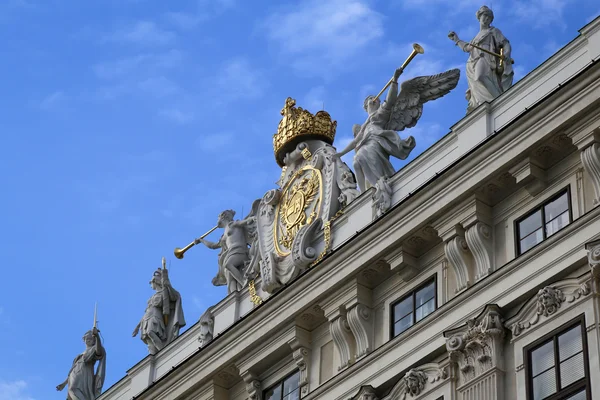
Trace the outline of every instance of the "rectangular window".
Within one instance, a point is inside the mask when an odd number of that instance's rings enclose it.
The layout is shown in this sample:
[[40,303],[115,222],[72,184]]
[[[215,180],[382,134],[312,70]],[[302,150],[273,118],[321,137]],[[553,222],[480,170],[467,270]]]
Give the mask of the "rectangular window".
[[568,324],[526,348],[528,400],[587,400],[591,399],[589,380],[589,373],[584,316]]
[[527,215],[517,220],[516,225],[517,246],[519,255],[523,253],[557,232],[572,221],[570,201],[570,192],[568,188],[558,194],[528,213]]
[[391,332],[393,337],[397,336],[433,312],[437,308],[436,293],[436,279],[433,277],[415,290],[405,296],[391,305],[392,323]]
[[279,382],[272,387],[265,391],[263,396],[264,400],[300,400],[299,379],[299,371],[296,372]]

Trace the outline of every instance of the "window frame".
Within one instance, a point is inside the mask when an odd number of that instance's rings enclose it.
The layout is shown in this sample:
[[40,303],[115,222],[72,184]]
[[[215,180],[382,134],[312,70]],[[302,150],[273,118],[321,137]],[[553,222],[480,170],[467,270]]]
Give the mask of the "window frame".
[[[266,388],[262,390],[262,399],[266,398],[266,393],[270,390],[278,386],[282,386],[282,398],[283,396],[283,386],[284,382],[292,376],[298,373],[299,379],[300,382],[300,370],[298,369],[294,369],[293,371],[287,374],[273,384]],[[301,400],[302,398],[301,392],[301,388],[300,383],[297,389],[298,391],[298,399]]]
[[[567,225],[556,232],[557,233],[573,222],[573,214],[571,190],[570,184],[560,190],[555,194],[546,199],[542,202],[519,217],[514,222],[515,250],[516,256],[519,256],[534,248],[548,239],[546,231],[545,207],[562,196],[566,194],[567,198],[569,221]],[[521,239],[519,229],[519,224],[538,211],[541,211],[543,241],[541,241],[525,251],[521,251]],[[533,235],[533,232],[529,233]]]
[[[426,279],[408,293],[405,294],[401,297],[394,301],[390,303],[390,340],[391,340],[405,332],[422,321],[426,319],[437,310],[439,306],[438,301],[438,290],[437,273],[432,276]],[[413,303],[412,312],[415,317],[415,321],[412,326],[397,335],[394,335],[394,327],[396,323],[394,313],[395,306],[410,297],[413,297]],[[416,322],[416,293],[432,283],[434,284],[434,291],[435,309],[429,314],[420,320]]]
[[585,321],[585,314],[582,314],[577,317],[565,323],[544,336],[529,344],[523,348],[523,354],[526,389],[526,400],[533,400],[533,380],[531,356],[534,351],[549,342],[553,341],[556,381],[560,386],[560,366],[558,341],[558,337],[579,325],[581,331],[585,378],[573,383],[557,392],[545,398],[544,400],[559,400],[576,394],[584,388],[586,391],[586,400],[592,400],[591,393],[592,386],[591,385],[589,363],[589,351],[586,326]]

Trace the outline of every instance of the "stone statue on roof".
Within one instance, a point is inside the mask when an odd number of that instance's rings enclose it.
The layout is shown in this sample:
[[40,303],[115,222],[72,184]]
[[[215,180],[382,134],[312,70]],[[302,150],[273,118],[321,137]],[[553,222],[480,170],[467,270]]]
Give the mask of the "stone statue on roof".
[[101,342],[98,329],[94,326],[92,329],[84,334],[83,339],[86,346],[85,351],[77,356],[74,360],[71,368],[65,381],[56,387],[57,391],[62,391],[68,384],[67,400],[94,400],[100,396],[105,378],[106,362],[106,352]]
[[448,37],[465,52],[470,54],[466,67],[466,73],[469,87],[466,93],[468,103],[467,112],[471,111],[484,102],[490,102],[507,90],[512,86],[514,75],[511,56],[511,46],[508,40],[498,28],[491,26],[494,16],[493,11],[484,5],[477,11],[476,16],[480,24],[480,30],[471,42],[466,42],[460,39],[454,31],[449,33]]
[[163,267],[156,270],[150,282],[151,287],[155,292],[148,301],[144,315],[141,320],[136,326],[131,336],[136,337],[141,330],[141,339],[148,347],[149,353],[153,355],[159,351],[174,340],[179,336],[180,329],[186,325],[182,307],[181,295],[171,285],[166,267],[164,257],[163,260]]

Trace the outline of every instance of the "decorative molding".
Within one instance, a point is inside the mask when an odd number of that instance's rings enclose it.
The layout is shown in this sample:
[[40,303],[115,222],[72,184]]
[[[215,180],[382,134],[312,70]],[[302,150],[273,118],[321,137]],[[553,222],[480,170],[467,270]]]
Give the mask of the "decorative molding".
[[347,316],[348,325],[354,336],[356,343],[356,352],[355,356],[357,360],[369,353],[373,350],[373,314],[370,308],[362,304],[358,303],[348,311]]
[[469,250],[469,248],[464,236],[457,235],[446,243],[445,248],[445,253],[449,263],[453,268],[456,278],[457,284],[456,293],[465,290],[472,282],[472,278],[470,272],[470,265],[472,265],[472,255]]
[[477,222],[468,229],[467,230],[465,236],[467,244],[474,258],[476,270],[475,280],[477,281],[487,276],[494,271],[493,262],[493,254],[491,228],[486,224],[482,222]]
[[446,368],[437,363],[429,363],[409,370],[392,389],[388,395],[381,400],[404,400],[408,397],[416,397],[424,393],[429,385],[433,384],[438,381],[443,380],[448,378],[448,373]]
[[[533,198],[547,187],[547,172],[528,157],[521,162],[509,170],[510,174],[516,179],[516,183],[520,185],[524,185],[524,187]],[[549,146],[543,146],[537,149],[536,154],[539,157],[544,157],[547,153],[552,151]]]
[[340,314],[330,322],[330,332],[339,354],[340,364],[338,367],[338,371],[339,371],[347,367],[354,362],[355,347],[354,338],[352,334],[345,314]]
[[[419,265],[417,257],[411,254],[406,250],[405,246],[401,246],[398,250],[385,258],[385,260],[390,266],[392,272],[397,272],[403,281],[407,282],[413,279],[419,272]],[[416,236],[411,239],[418,238],[425,242],[422,238]]]
[[[446,346],[451,362],[457,366],[460,371],[464,390],[468,390],[468,384],[488,371],[494,369],[498,373],[503,373],[504,362],[503,349],[503,343],[505,332],[500,308],[496,304],[486,306],[478,318],[468,320],[464,326],[445,332]],[[488,388],[490,392],[497,390],[494,388]]]
[[505,326],[511,330],[513,337],[518,337],[526,330],[536,324],[542,319],[546,319],[557,313],[564,303],[572,303],[584,296],[590,294],[590,289],[589,275],[581,279],[577,278],[572,278],[557,282],[550,286],[547,286],[541,289],[528,301],[523,306],[517,314],[506,322]]

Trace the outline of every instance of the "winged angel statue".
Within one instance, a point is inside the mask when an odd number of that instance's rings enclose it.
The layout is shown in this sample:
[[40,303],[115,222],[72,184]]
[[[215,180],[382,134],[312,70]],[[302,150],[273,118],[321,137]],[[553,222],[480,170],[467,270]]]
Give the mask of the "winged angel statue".
[[422,114],[424,103],[444,96],[457,86],[460,75],[460,69],[453,69],[436,75],[416,77],[402,83],[400,92],[398,95],[398,79],[403,71],[403,67],[396,69],[385,101],[381,105],[379,98],[375,96],[368,96],[364,102],[364,107],[368,114],[367,120],[361,125],[353,125],[354,138],[344,150],[336,154],[339,158],[354,149],[355,153],[353,164],[360,191],[364,191],[372,186],[376,187],[377,192],[382,190],[391,191],[385,179],[393,175],[395,171],[389,159],[390,155],[405,160],[416,145],[414,137],[410,136],[405,140],[401,139],[397,132],[415,126]]

